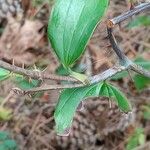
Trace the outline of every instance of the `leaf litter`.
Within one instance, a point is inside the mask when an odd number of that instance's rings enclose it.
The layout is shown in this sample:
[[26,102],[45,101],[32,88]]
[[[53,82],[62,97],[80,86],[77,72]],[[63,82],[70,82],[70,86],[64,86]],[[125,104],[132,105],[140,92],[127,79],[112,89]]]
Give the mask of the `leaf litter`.
[[[109,100],[106,98],[101,98],[91,99],[86,102],[82,111],[77,112],[73,122],[73,125],[69,137],[62,137],[56,136],[54,129],[54,122],[53,115],[55,106],[59,95],[59,91],[49,91],[39,96],[33,98],[25,97],[12,96],[6,105],[16,113],[14,114],[9,122],[0,122],[0,129],[10,131],[13,137],[17,142],[20,150],[41,150],[48,149],[46,150],[57,149],[78,149],[76,148],[85,149],[124,149],[128,138],[132,133],[131,131],[135,129],[138,124],[144,128],[147,137],[150,136],[149,120],[143,120],[141,106],[149,104],[150,98],[150,92],[148,88],[141,93],[138,93],[132,85],[130,79],[124,79],[119,81],[115,81],[114,83],[120,86],[122,90],[135,105],[132,113],[126,115],[122,114],[113,102],[111,108],[109,106]],[[24,64],[31,67],[36,63],[41,66],[47,67],[47,72],[54,73],[59,64],[56,58],[50,50],[46,37],[46,24],[45,20],[47,20],[46,15],[41,19],[31,19],[32,15],[35,14],[31,5],[25,4],[26,14],[22,21],[18,22],[18,20],[12,18],[8,19],[8,23],[6,25],[0,38],[0,58],[10,63],[15,59],[15,64],[20,66]],[[91,59],[92,70],[92,74],[95,74],[110,67],[117,61],[109,45],[106,32],[103,28],[105,27],[105,20],[103,20],[102,24],[98,26],[88,46]],[[136,55],[141,55],[149,61],[150,55],[148,49],[150,48],[149,43],[149,28],[143,27],[129,30],[125,28],[126,22],[122,24],[122,30],[115,28],[115,34],[120,45],[124,49],[126,54],[131,58],[135,58]],[[111,18],[120,14],[128,9],[126,1],[115,0],[110,2],[110,8],[107,14]],[[7,97],[9,89],[15,86],[10,80],[0,82],[0,99],[1,101]],[[84,55],[81,61],[87,65],[85,60],[88,60]],[[55,83],[54,81],[47,81],[42,84],[50,84]],[[48,7],[43,7],[47,9]]]

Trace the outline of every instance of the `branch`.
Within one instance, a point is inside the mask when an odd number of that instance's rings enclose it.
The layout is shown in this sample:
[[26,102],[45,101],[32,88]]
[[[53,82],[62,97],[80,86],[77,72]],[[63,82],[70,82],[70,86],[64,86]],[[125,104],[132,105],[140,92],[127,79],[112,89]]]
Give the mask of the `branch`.
[[28,70],[12,65],[9,65],[11,64],[5,62],[1,60],[0,61],[0,67],[4,68],[5,69],[15,73],[18,74],[29,77],[35,79],[39,79],[37,80],[42,79],[47,79],[61,81],[68,81],[77,82],[77,80],[73,78],[65,76],[60,76],[53,74],[47,74],[43,72],[38,71],[34,71]]
[[150,72],[146,70],[142,67],[136,64],[131,64],[130,69],[137,73],[142,75],[148,78],[150,78]]
[[108,21],[110,26],[112,27],[117,24],[118,24],[131,17],[134,15],[135,15],[141,12],[146,10],[150,10],[150,2],[146,3],[143,3],[137,6],[133,9],[126,12],[112,19],[108,19],[110,20]]
[[107,27],[108,35],[108,37],[112,46],[113,49],[117,55],[119,59],[120,63],[120,65],[124,66],[126,69],[126,70],[128,69],[129,71],[129,69],[146,77],[150,78],[150,72],[146,70],[142,67],[134,63],[127,57],[125,55],[118,45],[114,36],[112,32],[112,28]]
[[[127,70],[132,70],[145,76],[149,78],[150,78],[150,72],[147,72],[149,71],[143,69],[142,67],[135,64],[127,57],[126,57],[117,44],[116,40],[112,33],[112,29],[111,31],[109,27],[108,29],[108,31],[109,37],[108,35],[111,44],[114,51],[118,53],[118,55],[122,56],[120,62],[121,63],[119,67],[115,66],[114,67],[107,70],[102,73],[99,74],[91,77],[90,76],[89,80],[91,84],[95,84],[106,80],[110,78],[120,72]],[[86,85],[82,84],[70,84],[68,85],[50,85],[41,87],[33,88],[29,90],[23,91],[20,89],[14,89],[15,92],[21,94],[29,94],[37,92],[50,90],[63,89],[67,89],[80,87],[84,87]]]
[[112,28],[108,27],[107,28],[108,37],[112,47],[119,59],[121,65],[122,64],[123,65],[128,62],[128,60],[124,53],[123,52],[119,47],[115,38],[112,32],[113,31]]
[[[89,80],[91,84],[95,84],[99,82],[104,81],[110,78],[120,72],[127,70],[132,70],[136,72],[149,78],[150,78],[150,72],[135,64],[127,57],[125,55],[118,45],[114,36],[112,32],[112,28],[114,25],[119,23],[136,14],[145,10],[150,9],[150,3],[144,3],[127,12],[113,19],[109,20],[107,25],[108,37],[112,46],[113,49],[119,58],[120,66],[116,67],[116,66],[105,71],[104,72],[94,76],[90,77]],[[53,75],[47,75],[43,73],[39,73],[38,71],[34,71],[26,70],[22,68],[14,66],[0,60],[0,67],[1,67],[8,70],[18,74],[24,75],[35,79],[47,79],[56,80],[63,81],[61,80],[70,81],[78,81],[70,77]],[[23,91],[20,89],[12,89],[17,93],[24,94],[28,94],[41,91],[42,91],[61,89],[73,88],[82,87],[86,85],[79,83],[75,83],[77,84],[59,85],[53,85],[40,87],[34,88],[30,90]]]
[[[69,84],[67,85],[48,85],[40,87],[30,89],[30,90],[23,91],[20,89],[16,89],[18,88],[13,89],[15,93],[20,94],[24,94],[22,95],[29,94],[37,92],[52,90],[63,89],[67,89],[74,88],[83,87],[86,85],[82,84]],[[95,84],[108,79],[115,75],[116,74],[123,71],[128,69],[128,67],[116,66],[114,66],[114,67],[107,70],[102,73],[99,74],[91,77],[90,76],[89,80],[91,84]]]

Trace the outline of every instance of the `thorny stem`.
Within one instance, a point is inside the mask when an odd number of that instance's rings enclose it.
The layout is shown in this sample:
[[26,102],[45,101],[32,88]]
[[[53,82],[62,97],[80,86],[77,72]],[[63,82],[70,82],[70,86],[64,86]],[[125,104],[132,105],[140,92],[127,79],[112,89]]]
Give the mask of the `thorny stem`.
[[150,78],[150,72],[146,70],[142,67],[136,64],[132,64],[130,67],[130,69],[137,73],[138,73],[146,77]]
[[[125,70],[131,70],[147,77],[150,78],[150,72],[135,64],[127,57],[125,55],[118,45],[114,36],[112,32],[112,27],[117,24],[118,24],[123,21],[136,14],[148,9],[150,9],[150,3],[144,3],[139,5],[132,10],[128,11],[125,13],[108,21],[107,29],[108,33],[108,37],[112,46],[113,50],[114,50],[118,57],[120,62],[120,66],[116,67],[116,66],[105,71],[104,72],[94,76],[90,77],[89,80],[91,84],[95,84],[99,82],[104,81],[115,75],[120,72],[121,72]],[[0,67],[12,71],[12,72],[27,76],[36,79],[41,79],[39,78],[45,79],[49,79],[62,81],[63,80],[75,82],[76,80],[70,77],[59,76],[55,75],[46,75],[42,73],[39,74],[39,73],[40,72],[27,70],[19,67],[14,66],[0,60]],[[60,85],[51,85],[40,87],[34,88],[30,90],[24,91],[23,91],[20,89],[14,89],[13,88],[14,92],[21,94],[28,94],[41,91],[53,90],[60,89],[73,88],[86,86],[81,83],[74,83],[76,84]]]
[[60,76],[53,74],[47,74],[43,72],[37,71],[28,70],[23,68],[12,65],[1,60],[0,61],[0,67],[8,70],[17,74],[18,74],[29,77],[29,78],[38,79],[38,80],[43,79],[41,80],[46,79],[54,80],[63,81],[68,81],[77,82],[77,80],[71,77],[64,76]]
[[132,17],[132,16],[142,12],[146,10],[150,10],[150,2],[146,2],[148,3],[143,3],[137,6],[133,9],[126,12],[114,18],[109,20],[111,26],[113,26],[120,23],[129,18]]
[[108,27],[107,26],[107,31],[109,40],[113,49],[118,57],[121,65],[126,65],[124,64],[129,65],[126,63],[130,61],[128,59],[123,52],[119,47],[114,36],[112,32],[112,28]]
[[[127,69],[126,67],[121,67],[123,66],[116,67],[116,66],[114,67],[109,69],[105,71],[104,72],[94,76],[90,77],[89,80],[91,84],[95,84],[108,79],[115,75],[116,74],[123,71]],[[41,91],[55,90],[60,89],[69,89],[74,88],[83,87],[86,85],[82,84],[71,84],[67,85],[48,85],[41,87],[34,88],[30,90],[24,91],[23,92],[21,89],[20,94],[28,94]],[[16,92],[18,91],[18,90],[19,89],[15,89],[13,90],[17,90]]]

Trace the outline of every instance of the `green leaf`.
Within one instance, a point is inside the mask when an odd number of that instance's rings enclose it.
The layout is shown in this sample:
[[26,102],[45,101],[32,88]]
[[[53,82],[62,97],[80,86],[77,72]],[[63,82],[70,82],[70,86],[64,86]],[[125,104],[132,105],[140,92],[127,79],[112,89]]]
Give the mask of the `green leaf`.
[[110,84],[106,83],[104,83],[101,89],[100,94],[100,95],[108,97],[113,99],[113,101],[114,99],[120,109],[124,112],[126,113],[130,111],[131,111],[131,105],[127,99],[121,91],[118,91],[120,90]]
[[142,110],[143,114],[144,119],[149,120],[150,120],[150,105],[145,105],[143,106],[142,107],[143,112]]
[[142,132],[139,136],[139,144],[141,145],[145,144],[145,136]]
[[116,74],[116,75],[110,78],[113,80],[118,80],[124,78],[128,76],[128,72],[127,71],[123,71],[121,72]]
[[63,91],[62,92],[59,98],[59,101],[56,107],[55,114],[54,112],[54,117],[56,125],[56,130],[59,135],[63,135],[65,131],[66,130],[70,128],[73,120],[73,115],[74,117],[77,108],[81,102],[85,99],[89,97],[94,97],[103,96],[113,98],[117,103],[120,109],[125,112],[129,112],[131,110],[131,106],[130,104],[122,93],[117,89],[111,85],[106,83],[99,83],[99,84],[83,87],[79,88],[67,89]]
[[97,85],[91,85],[93,86],[83,87],[81,88],[67,89],[62,92],[60,96],[59,101],[56,107],[56,109],[54,115],[55,120],[56,124],[56,130],[58,134],[63,134],[66,129],[70,128],[73,118],[73,117],[78,106],[82,100],[88,97],[94,96],[98,96],[99,94],[99,86]]
[[70,67],[74,64],[77,59],[79,59],[82,54],[85,50],[86,45],[92,34],[96,26],[104,14],[105,10],[107,9],[109,0],[56,0],[51,15],[48,26],[48,36],[50,40],[52,46],[61,63],[66,67]]
[[145,58],[139,57],[134,60],[134,61],[136,64],[141,66],[145,69],[150,69],[150,61],[143,59]]
[[56,74],[61,75],[69,75],[69,73],[68,69],[64,68],[63,65],[60,65],[56,70]]
[[26,90],[30,89],[34,87],[38,87],[37,86],[40,81],[32,79],[30,82],[29,80],[22,78],[24,77],[18,77],[20,76],[16,77],[15,82],[18,86],[20,88],[24,90]]
[[[148,61],[142,58],[143,57],[139,57],[135,59],[134,62],[136,64],[141,66],[145,69],[150,69],[150,61]],[[123,71],[117,74],[110,79],[114,80],[118,80],[124,78],[128,76],[128,72],[127,71]]]
[[[56,70],[56,74],[61,75],[69,75],[69,73],[68,69],[64,68],[63,65],[60,65]],[[75,72],[82,73],[86,70],[86,66],[84,64],[81,64],[73,66],[73,68],[72,68]]]
[[134,81],[135,86],[138,91],[140,91],[147,87],[149,84],[150,86],[150,79],[146,77],[139,75],[135,75],[133,79]]
[[10,138],[10,137],[9,133],[4,131],[0,131],[0,150],[17,150],[18,149],[17,146],[16,142]]
[[145,139],[144,130],[141,128],[137,128],[133,134],[132,134],[128,140],[128,142],[126,146],[126,150],[133,150],[139,145],[141,145],[145,143]]
[[11,119],[12,117],[12,110],[7,108],[0,107],[0,120],[3,121],[7,121]]
[[[150,79],[141,75],[137,74],[133,76],[133,78],[136,89],[139,91],[143,90],[143,89],[149,85],[150,85]],[[150,61],[148,61],[142,58],[143,57],[139,57],[134,60],[135,64],[142,66],[145,70],[146,69],[150,70]],[[121,79],[129,75],[128,74],[126,71],[122,71],[124,72],[119,73],[111,78],[112,80],[116,80]]]
[[79,81],[83,83],[85,85],[90,85],[90,82],[87,75],[76,72],[75,72],[70,69],[69,68],[70,76],[71,76],[75,78]]
[[6,70],[7,69],[0,68],[0,81],[6,80],[9,76],[10,78],[10,71]]
[[17,150],[17,145],[15,141],[13,140],[7,140],[3,142],[4,147],[5,145],[5,150]]
[[9,138],[9,133],[4,131],[0,131],[0,141],[7,140],[5,139]]
[[141,16],[137,17],[131,21],[128,25],[128,28],[131,28],[139,26],[150,26],[150,16],[146,15],[148,16]]
[[6,145],[0,144],[0,150],[7,150],[5,146]]
[[[138,91],[141,91],[142,90],[150,84],[150,79],[141,75],[138,74],[133,77],[133,78],[135,86]],[[150,70],[150,61],[148,61],[140,57],[136,59],[135,62],[137,64],[141,66],[145,69],[146,69]]]

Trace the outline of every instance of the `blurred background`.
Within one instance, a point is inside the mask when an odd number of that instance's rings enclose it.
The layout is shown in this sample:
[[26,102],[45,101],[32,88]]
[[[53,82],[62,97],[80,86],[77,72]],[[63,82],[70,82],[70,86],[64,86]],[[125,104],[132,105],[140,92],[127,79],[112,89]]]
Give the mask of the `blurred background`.
[[[127,97],[131,101],[133,108],[132,113],[126,114],[121,112],[113,102],[110,108],[109,98],[99,98],[89,99],[85,101],[85,109],[81,112],[77,112],[73,122],[72,130],[69,137],[63,137],[57,136],[54,127],[53,112],[59,96],[60,90],[42,92],[29,96],[19,96],[11,91],[12,88],[17,87],[24,89],[28,89],[42,85],[58,83],[55,81],[40,81],[27,78],[14,74],[0,68],[0,150],[59,150],[63,149],[68,150],[130,150],[134,149],[141,150],[150,150],[150,80],[142,76],[136,74],[124,72],[114,77],[110,82],[117,86]],[[54,2],[51,0],[0,0],[0,59],[13,65],[33,70],[41,70],[48,73],[54,73],[60,75],[66,75],[65,71],[58,61],[55,55],[47,38],[47,28],[49,15]],[[132,1],[132,6],[129,0],[110,0],[110,5],[108,11],[100,24],[99,24],[87,46],[87,50],[74,68],[74,70],[84,73],[90,76],[101,72],[113,66],[117,61],[116,55],[114,54],[107,37],[106,26],[106,19],[115,17],[141,3],[146,1],[142,0]],[[150,70],[150,12],[147,11],[127,20],[114,28],[114,33],[119,45],[127,56],[136,63],[141,65],[145,68]]]

